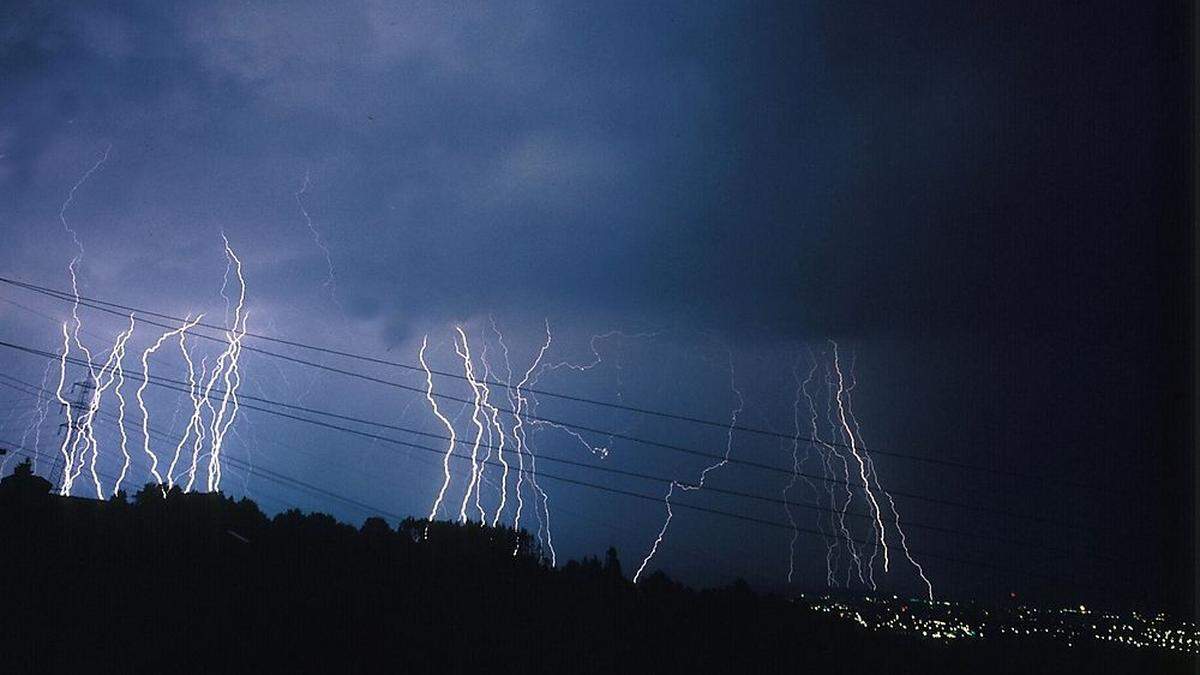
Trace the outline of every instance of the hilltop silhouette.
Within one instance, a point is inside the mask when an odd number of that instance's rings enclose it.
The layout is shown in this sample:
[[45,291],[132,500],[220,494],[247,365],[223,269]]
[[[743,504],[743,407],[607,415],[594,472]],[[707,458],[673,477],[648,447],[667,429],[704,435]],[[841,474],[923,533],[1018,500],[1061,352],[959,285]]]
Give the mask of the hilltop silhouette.
[[0,482],[0,590],[5,608],[1,631],[5,672],[113,671],[262,672],[467,671],[585,673],[648,672],[1183,672],[1187,661],[1122,649],[988,641],[967,645],[947,645],[858,630],[855,626],[805,613],[783,598],[755,595],[744,582],[713,590],[691,590],[658,571],[635,586],[624,576],[617,551],[550,568],[532,536],[509,528],[408,519],[393,527],[380,518],[369,518],[357,529],[325,514],[287,511],[268,519],[253,501],[147,485],[129,499],[122,493],[107,501],[57,497],[26,462]]

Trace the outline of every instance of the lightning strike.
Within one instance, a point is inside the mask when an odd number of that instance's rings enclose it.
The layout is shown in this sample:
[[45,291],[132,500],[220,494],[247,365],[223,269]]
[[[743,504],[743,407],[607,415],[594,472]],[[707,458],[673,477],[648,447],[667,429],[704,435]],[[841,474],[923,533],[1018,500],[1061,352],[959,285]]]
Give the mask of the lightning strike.
[[[822,462],[823,476],[828,479],[833,475],[833,467],[831,461],[833,447],[821,440],[818,425],[818,411],[813,397],[808,388],[818,367],[818,363],[810,348],[809,352],[812,365],[806,378],[801,385],[801,391],[807,403],[810,420],[810,437],[817,446]],[[838,513],[832,482],[827,481],[825,485],[829,501],[829,512],[830,531],[835,533],[831,540],[826,540],[826,583],[831,587],[836,585],[834,574],[836,565],[834,557],[837,550],[836,525],[835,514]],[[844,515],[843,517],[843,532],[844,530]]]
[[340,310],[341,306],[336,297],[336,280],[335,271],[330,250],[315,227],[302,199],[310,185],[310,173],[306,170],[300,190],[294,194],[295,200],[316,245],[323,253],[327,266],[327,277],[323,285],[329,293],[332,301]]
[[[588,372],[604,362],[599,349],[599,342],[615,337],[626,339],[641,339],[657,336],[658,332],[649,332],[630,334],[617,330],[612,330],[605,333],[591,336],[589,343],[589,349],[592,355],[591,361],[584,363],[573,363],[565,360],[540,366],[530,381],[529,386],[535,386],[544,374],[562,369],[567,369],[577,372]],[[551,428],[568,435],[591,453],[603,459],[608,457],[612,441],[611,435],[606,445],[595,445],[589,442],[578,432],[564,425],[548,420],[533,419],[528,421],[531,426]],[[621,398],[620,380],[621,366],[619,359],[614,363],[618,377],[617,398]],[[530,393],[531,407],[536,408],[537,398]]]
[[[434,396],[434,388],[431,370],[424,359],[429,336],[425,335],[419,353],[419,361],[426,374],[426,397],[434,414],[448,430],[449,440],[443,460],[443,468],[444,480],[428,516],[429,521],[435,519],[443,501],[451,479],[449,464],[456,441],[456,433],[453,425],[440,410]],[[425,531],[425,536],[428,537],[428,524]]]
[[837,342],[829,340],[833,350],[833,367],[837,377],[837,390],[836,401],[839,419],[842,428],[848,441],[849,449],[857,462],[864,492],[871,505],[871,513],[875,521],[874,525],[880,546],[883,552],[883,568],[886,573],[889,567],[889,553],[880,509],[868,478],[866,464],[858,449],[858,444],[847,420],[843,398],[844,392],[844,380],[839,360]]
[[550,514],[547,495],[537,482],[537,472],[536,455],[529,444],[523,428],[527,421],[522,413],[528,413],[529,400],[523,395],[523,388],[527,386],[532,375],[539,366],[552,341],[548,319],[545,324],[546,340],[515,389],[516,403],[515,413],[516,421],[513,431],[519,449],[523,447],[530,457],[530,482],[535,492],[535,498],[540,495],[543,509],[544,519],[539,515],[539,541],[544,524],[546,545],[550,553],[552,566],[556,565],[556,556],[550,526]]
[[[245,309],[246,284],[242,271],[242,263],[232,249],[226,237],[222,234],[226,254],[233,263],[239,283],[239,294],[232,325],[226,332],[227,348],[222,356],[226,358],[223,373],[223,388],[220,405],[211,418],[209,463],[207,477],[207,489],[211,492],[219,491],[222,474],[220,460],[225,437],[236,418],[239,408],[237,393],[241,381],[239,359],[249,313]],[[210,378],[209,386],[205,393],[206,402],[210,401],[211,388],[214,378]],[[218,366],[214,372],[222,369]]]
[[[864,448],[869,474],[877,489],[887,499],[896,531],[900,539],[900,545],[905,557],[912,566],[921,580],[925,585],[928,599],[932,602],[934,593],[932,585],[925,573],[923,568],[913,557],[908,547],[906,535],[900,523],[900,517],[892,495],[882,486],[873,460]],[[861,427],[854,413],[850,393],[857,385],[857,379],[854,374],[854,362],[852,361],[849,374],[852,382],[846,391],[846,411],[860,446],[866,445],[862,438]]]
[[[510,470],[509,465],[504,455],[506,437],[497,406],[490,403],[491,390],[484,384],[484,394],[482,403],[488,413],[491,424],[490,429],[494,429],[498,443],[496,447],[497,456],[502,466],[502,474],[500,482],[500,493],[499,502],[491,522],[492,528],[496,526],[507,503],[507,487]],[[486,357],[487,352],[486,347],[488,343],[484,340],[480,358],[484,368],[484,381],[491,381],[492,372]],[[489,431],[489,445],[492,445]]]
[[[143,351],[141,356],[142,376],[142,382],[136,391],[135,396],[142,414],[142,420],[143,450],[150,462],[149,470],[158,485],[163,485],[163,479],[158,470],[158,456],[151,450],[150,443],[149,413],[144,400],[144,392],[149,383],[150,371],[149,358],[160,349],[166,340],[175,336],[179,336],[200,322],[204,315],[200,314],[193,321],[190,314],[186,318],[184,324],[177,329],[169,330],[160,335],[154,343]],[[183,348],[182,337],[180,343],[181,351]],[[185,358],[188,356],[184,351]],[[163,493],[165,498],[165,489]]]
[[738,417],[744,409],[745,400],[741,392],[736,386],[732,355],[730,355],[730,388],[736,397],[737,404],[731,413],[725,452],[722,459],[704,468],[700,473],[696,483],[689,485],[672,480],[664,500],[667,516],[650,550],[644,558],[634,575],[633,582],[637,583],[647,566],[656,554],[666,535],[670,524],[673,518],[671,499],[676,488],[685,491],[695,491],[703,489],[705,481],[709,473],[726,465],[729,459],[732,448],[733,437]]
[[[469,501],[479,482],[482,467],[478,462],[478,450],[483,437],[485,428],[481,416],[482,412],[481,405],[482,394],[480,385],[475,376],[470,351],[466,334],[460,326],[455,326],[458,336],[454,346],[456,352],[463,361],[465,375],[473,393],[473,401],[472,422],[476,428],[476,432],[471,449],[471,477],[460,508],[459,516],[460,522],[468,522],[467,509]],[[458,343],[461,339],[461,349]]]
[[62,407],[66,420],[64,426],[66,433],[59,452],[63,455],[64,469],[59,494],[66,497],[70,491],[70,470],[72,462],[71,452],[67,449],[72,445],[75,427],[71,402],[63,396],[63,389],[66,379],[66,366],[70,351],[70,337],[66,323],[60,324],[63,338],[63,348],[59,362],[59,378],[55,393],[56,398]]
[[[32,447],[32,469],[37,472],[37,462],[41,443],[40,439],[43,426],[49,411],[50,399],[46,397],[40,397],[37,401],[29,422],[23,432],[20,441],[20,447]],[[43,375],[40,387],[42,391],[49,391],[47,387],[52,361],[47,361],[43,371]],[[7,459],[0,467],[0,473],[6,473]],[[27,445],[28,438],[32,432],[34,441],[32,446]]]
[[[838,526],[843,538],[843,545],[854,563],[853,568],[861,584],[869,585],[868,578],[870,573],[865,577],[863,571],[862,558],[852,535],[845,523],[845,516],[854,497],[853,485],[850,474],[850,466],[845,454],[833,443],[840,434],[839,427],[834,410],[834,404],[836,397],[832,365],[827,364],[825,370],[826,396],[825,416],[833,442],[826,444],[833,458],[841,463],[841,479],[837,482],[842,485],[846,499],[837,507],[838,515]],[[847,566],[845,585],[849,586],[852,569]]]
[[[520,522],[524,506],[522,490],[525,474],[525,469],[523,449],[523,439],[517,435],[516,427],[514,425],[513,438],[517,450],[518,464],[518,471],[515,489],[515,494],[517,502],[513,524],[514,530],[520,530]],[[506,394],[511,406],[515,411],[515,396],[513,392],[512,382],[513,374],[509,350],[493,316],[490,320],[492,331],[496,334],[498,342],[502,349],[506,371]],[[519,548],[514,546],[513,555],[516,556]]]

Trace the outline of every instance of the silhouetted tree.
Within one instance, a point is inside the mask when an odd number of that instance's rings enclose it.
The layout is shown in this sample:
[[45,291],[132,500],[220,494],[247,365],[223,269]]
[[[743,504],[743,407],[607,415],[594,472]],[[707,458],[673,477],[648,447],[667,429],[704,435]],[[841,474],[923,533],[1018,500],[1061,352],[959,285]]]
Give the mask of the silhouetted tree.
[[52,486],[49,481],[34,474],[30,460],[26,459],[15,467],[12,474],[0,480],[0,495],[7,499],[25,502],[47,500]]
[[605,574],[611,578],[619,579],[623,578],[622,570],[617,551],[614,547],[610,546],[607,550],[605,555],[604,570]]

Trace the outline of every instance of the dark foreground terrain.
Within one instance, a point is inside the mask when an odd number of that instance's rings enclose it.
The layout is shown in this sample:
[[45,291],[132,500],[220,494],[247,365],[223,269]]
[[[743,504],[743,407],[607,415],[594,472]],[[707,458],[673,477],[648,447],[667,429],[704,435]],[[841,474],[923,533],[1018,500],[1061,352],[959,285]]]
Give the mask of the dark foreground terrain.
[[656,574],[634,587],[623,575],[615,553],[554,569],[544,564],[526,532],[437,523],[410,520],[394,528],[375,518],[358,530],[322,514],[305,515],[292,511],[267,519],[253,502],[206,494],[166,496],[151,485],[131,499],[105,502],[50,496],[48,483],[21,470],[0,483],[1,590],[4,610],[0,657],[3,672],[354,672],[373,671],[602,672],[1025,673],[1193,673],[1191,657],[1099,645],[1067,647],[1059,642],[997,639],[951,644],[863,631],[852,624],[815,615],[779,598],[757,596],[743,585],[696,592]]

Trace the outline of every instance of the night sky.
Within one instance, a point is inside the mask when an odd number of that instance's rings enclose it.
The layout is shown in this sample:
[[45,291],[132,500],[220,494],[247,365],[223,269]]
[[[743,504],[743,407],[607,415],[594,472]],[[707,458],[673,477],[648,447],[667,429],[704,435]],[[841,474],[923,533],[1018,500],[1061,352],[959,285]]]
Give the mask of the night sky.
[[[251,331],[415,364],[423,335],[429,335],[431,366],[461,370],[450,339],[457,324],[481,347],[494,318],[522,372],[550,324],[554,337],[546,362],[588,362],[590,335],[625,332],[599,342],[603,363],[588,371],[547,371],[540,388],[723,421],[737,405],[729,374],[746,402],[738,423],[790,433],[797,363],[802,375],[834,340],[855,369],[854,407],[867,447],[993,469],[985,472],[877,454],[878,476],[890,490],[981,506],[967,511],[895,495],[903,520],[1033,543],[1025,546],[936,530],[907,529],[913,550],[993,564],[975,567],[917,554],[940,596],[991,600],[1009,596],[1189,609],[1194,586],[1193,284],[1190,17],[1169,3],[1060,8],[1056,3],[520,3],[487,5],[373,2],[3,3],[0,25],[0,276],[65,290],[75,247],[58,216],[72,189],[108,150],[108,159],[79,186],[63,215],[86,250],[78,266],[81,294],[180,316],[203,311],[222,321],[223,231],[244,263]],[[226,453],[400,515],[426,516],[441,480],[440,457],[244,412]],[[740,576],[762,590],[812,591],[826,588],[821,538],[799,537],[795,584],[786,585],[790,532],[680,509],[653,565],[692,585],[722,584]],[[433,432],[442,430],[421,395],[246,354],[244,392]],[[560,561],[617,547],[628,572],[646,553],[664,519],[663,505],[545,480]],[[726,431],[541,397],[539,414],[719,454]],[[694,481],[706,461],[616,439],[603,460],[555,429],[533,433],[538,453]],[[55,352],[69,305],[8,286],[0,286],[0,340]],[[290,489],[228,468],[224,490],[253,497],[270,513],[295,505],[358,523],[368,514],[320,494]],[[788,477],[731,464],[711,474],[711,486],[778,497]],[[735,432],[730,456],[790,467],[788,440]],[[680,501],[786,523],[782,506],[699,492]],[[12,445],[28,427],[33,399],[0,390],[0,440]],[[420,387],[421,374],[272,346],[249,343]],[[546,470],[659,496],[667,484],[548,465]],[[108,350],[123,320],[82,309],[86,344]],[[2,349],[0,372],[40,384],[46,360]],[[918,593],[921,586],[907,566],[880,577],[880,592]],[[180,431],[174,395],[157,394],[157,424]],[[56,409],[51,408],[38,450],[55,453]],[[1078,527],[1002,517],[1000,510],[1045,515]],[[139,353],[162,331],[141,326],[130,343]],[[178,378],[182,363],[165,355],[155,372]],[[464,382],[440,380],[441,391],[468,397]],[[471,414],[453,406],[465,434]],[[135,467],[127,488],[147,480]]]

